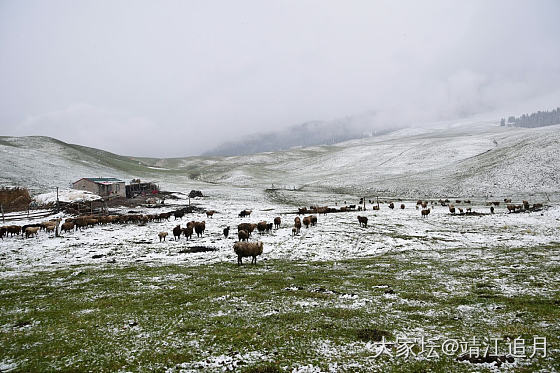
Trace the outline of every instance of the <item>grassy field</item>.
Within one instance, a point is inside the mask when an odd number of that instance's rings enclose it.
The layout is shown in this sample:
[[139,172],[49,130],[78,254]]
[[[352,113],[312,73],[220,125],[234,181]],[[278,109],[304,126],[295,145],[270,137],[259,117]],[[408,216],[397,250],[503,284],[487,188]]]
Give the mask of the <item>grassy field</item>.
[[[515,358],[515,362],[502,365],[502,369],[518,371],[556,371],[560,369],[560,243],[552,246],[511,250],[489,249],[423,250],[392,252],[369,258],[331,262],[299,262],[260,260],[258,264],[239,267],[233,263],[196,266],[154,266],[140,263],[129,266],[77,266],[61,270],[37,272],[0,280],[0,369],[19,371],[222,371],[226,369],[250,372],[302,371],[372,371],[451,372],[490,371],[490,365],[457,361],[460,351],[445,355],[436,347],[439,357],[428,357],[428,341],[437,346],[446,340],[471,341],[473,336],[484,342],[484,338],[499,338],[500,355],[508,350],[507,340],[525,338],[526,356],[531,354],[535,336],[547,338],[547,357],[540,351],[532,358]],[[410,356],[395,356],[398,350],[390,344],[386,350],[394,356],[375,356],[382,339],[392,343],[398,338],[422,338],[426,338],[423,354],[420,341],[414,341]]]

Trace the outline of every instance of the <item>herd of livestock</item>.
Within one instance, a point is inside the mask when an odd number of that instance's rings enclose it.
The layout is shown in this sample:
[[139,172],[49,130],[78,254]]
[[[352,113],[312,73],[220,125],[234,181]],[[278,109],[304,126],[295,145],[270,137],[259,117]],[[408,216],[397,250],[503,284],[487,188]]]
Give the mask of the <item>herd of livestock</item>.
[[[68,218],[63,223],[61,219],[55,219],[35,224],[20,225],[9,225],[0,227],[0,236],[3,240],[5,236],[21,236],[27,238],[36,237],[39,232],[44,230],[48,234],[59,235],[59,228],[61,233],[81,230],[99,225],[116,224],[133,224],[146,225],[147,223],[169,221],[172,216],[174,220],[182,219],[186,212],[191,212],[186,208],[157,214],[91,215]],[[280,228],[282,221],[281,217],[275,217],[272,224],[265,221],[254,223],[241,223],[237,226],[238,230],[237,235],[238,240],[234,245],[234,250],[238,257],[238,264],[242,264],[242,257],[252,257],[252,262],[256,264],[256,257],[262,253],[263,247],[263,242],[248,242],[255,229],[261,234],[267,233]],[[302,218],[295,216],[292,236],[299,235],[303,224],[307,228],[317,226],[317,214],[323,214],[354,211],[366,211],[365,199],[361,199],[359,205],[351,205],[338,208],[313,206],[298,209],[297,215],[311,214]],[[456,207],[450,200],[431,201],[417,200],[416,209],[421,209],[421,217],[427,217],[436,205],[448,207],[450,214],[469,215],[483,215],[472,210],[471,200],[455,200],[456,205],[462,204],[464,207]],[[179,240],[183,234],[187,240],[191,240],[194,233],[198,237],[202,237],[206,229],[206,221],[189,221],[184,228],[179,224],[172,229],[174,240]],[[520,204],[512,204],[510,199],[504,199],[508,212],[528,212],[541,210],[543,205],[538,203],[530,205],[528,201],[524,201]],[[368,220],[367,216],[357,216],[360,227],[367,228]],[[490,214],[494,213],[500,202],[486,202],[490,209]],[[237,215],[242,218],[250,217],[252,210],[243,210]],[[159,242],[165,241],[169,232],[158,232]],[[374,203],[370,200],[371,207],[373,211],[380,209],[380,202]],[[228,239],[230,227],[228,226],[223,229],[223,236]],[[396,207],[394,202],[384,202],[391,210]],[[212,210],[205,211],[208,218],[212,217],[216,211]],[[401,203],[399,209],[406,209],[405,204]]]

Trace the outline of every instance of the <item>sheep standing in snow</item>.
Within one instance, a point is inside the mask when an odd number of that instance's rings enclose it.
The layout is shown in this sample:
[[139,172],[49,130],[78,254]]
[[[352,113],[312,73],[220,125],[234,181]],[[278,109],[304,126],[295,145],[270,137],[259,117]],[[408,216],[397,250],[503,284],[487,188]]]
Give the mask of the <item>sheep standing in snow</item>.
[[25,238],[28,238],[33,236],[37,236],[37,232],[39,231],[40,227],[27,227],[25,230]]
[[311,220],[309,216],[303,218],[303,223],[307,229],[308,228],[309,228],[310,223],[311,225]]
[[280,217],[276,217],[275,219],[274,217],[274,225],[275,229],[279,229],[281,224],[281,219]]
[[400,207],[401,209],[405,209],[405,204],[401,204]]
[[239,241],[248,241],[249,235],[249,233],[245,230],[239,230],[238,233],[238,237]]
[[185,236],[187,241],[192,238],[193,232],[193,224],[188,223],[186,228],[183,228],[182,231]]
[[229,226],[223,229],[223,231],[224,236],[227,240],[229,233],[230,227]]
[[234,251],[238,257],[238,265],[242,265],[242,257],[252,257],[251,263],[255,265],[257,261],[257,257],[263,253],[263,242],[243,242],[239,241],[234,244]]
[[182,229],[181,229],[180,225],[178,225],[173,229],[173,233],[175,240],[179,240],[182,233]]
[[367,228],[368,218],[364,216],[357,216],[359,223],[360,227],[362,226]]
[[294,220],[295,223],[294,226],[296,229],[296,233],[299,234],[302,224],[301,223],[301,219],[298,217],[297,216]]
[[165,241],[168,234],[167,232],[159,232],[158,235],[160,243],[162,240]]
[[421,216],[423,217],[427,217],[430,213],[431,210],[428,208],[429,209],[425,209],[421,210]]
[[389,205],[389,207],[390,209],[394,209],[394,204],[392,201]]

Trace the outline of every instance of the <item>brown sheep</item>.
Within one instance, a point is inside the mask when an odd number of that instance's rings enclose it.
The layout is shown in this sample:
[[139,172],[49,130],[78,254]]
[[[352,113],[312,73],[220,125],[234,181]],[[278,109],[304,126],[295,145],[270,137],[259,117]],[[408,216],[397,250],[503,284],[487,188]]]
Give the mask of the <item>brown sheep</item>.
[[257,229],[260,234],[261,234],[267,230],[267,223],[266,221],[262,221],[257,224]]
[[429,215],[430,211],[429,207],[428,209],[423,209],[421,212],[422,217],[427,217]]
[[246,223],[242,223],[238,225],[238,231],[243,230],[245,230],[250,236],[251,234],[257,226],[257,224]]
[[228,225],[227,227],[223,229],[223,233],[225,238],[227,239],[229,234],[230,227]]
[[375,210],[379,210],[381,208],[377,205],[375,205],[371,207],[373,208],[371,209]]
[[7,233],[10,233],[10,237],[11,237],[15,234],[18,235],[21,233],[21,226],[15,225],[9,225],[11,226],[7,226],[6,229]]
[[294,227],[292,229],[292,236],[295,236],[297,233],[297,229],[298,228]]
[[70,231],[74,229],[74,222],[66,222],[61,225],[61,232]]
[[301,223],[301,219],[298,217],[297,216],[294,220],[294,227],[296,228],[296,232],[299,234],[302,224]]
[[512,213],[510,212],[515,212],[516,206],[511,204],[509,204],[506,206],[509,212]]
[[201,221],[203,222],[196,222],[194,228],[197,235],[197,237],[199,237],[203,235],[205,231],[205,221]]
[[389,207],[390,209],[394,209],[394,204],[392,201],[389,205]]
[[304,224],[306,228],[309,228],[310,223],[311,225],[311,220],[309,216],[303,218],[303,226]]
[[206,211],[207,218],[211,218],[216,211],[214,210],[208,210],[210,211]]
[[274,225],[275,229],[279,229],[281,224],[281,219],[280,217],[276,217],[275,219],[274,217]]
[[313,215],[310,216],[311,226],[316,226],[317,222],[317,216]]
[[250,216],[252,212],[252,210],[243,210],[239,213],[239,217],[243,217]]
[[52,225],[47,225],[45,229],[47,233],[54,232],[57,226],[56,224],[50,224]]
[[238,233],[238,237],[239,241],[248,241],[249,235],[249,233],[245,230],[239,230]]
[[177,226],[173,228],[173,235],[175,240],[179,240],[182,233],[182,229],[181,229],[180,225],[177,225]]
[[495,210],[493,205],[492,207],[491,205],[490,210],[491,214],[494,214],[494,210]]
[[165,241],[168,234],[167,232],[159,232],[158,235],[160,243],[162,240]]
[[28,238],[33,236],[37,236],[38,230],[39,232],[40,227],[27,227],[25,230],[25,238]]
[[450,204],[448,207],[451,214],[455,214],[455,209],[454,205]]
[[510,199],[506,199],[508,198],[504,199],[504,202],[507,203],[511,203],[512,200]]
[[401,209],[405,209],[405,204],[401,204],[400,207]]
[[422,205],[423,201],[421,200],[417,200],[416,205]]
[[472,208],[471,207],[467,207],[469,208],[466,208],[466,212],[471,213],[472,212]]
[[429,202],[425,201],[421,204],[423,209],[426,209],[428,204],[428,203]]
[[462,208],[458,208],[460,214],[463,214],[463,209]]
[[251,263],[255,265],[257,261],[257,257],[263,253],[263,242],[243,242],[239,241],[234,244],[234,251],[238,257],[238,265],[242,265],[242,257],[252,257]]
[[0,238],[3,240],[4,235],[7,235],[7,228],[5,226],[1,226],[3,227],[0,227]]
[[367,228],[368,218],[364,216],[357,216],[359,223],[360,227],[362,226],[366,228]]
[[182,229],[182,231],[185,236],[187,241],[192,238],[193,232],[193,227],[191,223],[191,225],[187,224],[187,227]]

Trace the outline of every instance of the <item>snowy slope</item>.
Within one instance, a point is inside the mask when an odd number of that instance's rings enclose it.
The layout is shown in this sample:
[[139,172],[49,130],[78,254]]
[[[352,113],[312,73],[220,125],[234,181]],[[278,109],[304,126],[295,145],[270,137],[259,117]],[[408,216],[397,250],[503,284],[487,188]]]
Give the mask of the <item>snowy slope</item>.
[[557,194],[560,176],[560,125],[535,129],[505,128],[487,122],[442,123],[439,127],[424,129],[405,129],[383,136],[354,140],[330,146],[320,146],[234,157],[199,157],[160,159],[124,157],[93,149],[66,144],[53,139],[38,137],[0,138],[0,153],[2,157],[0,183],[32,187],[32,191],[42,191],[53,186],[65,186],[84,176],[114,176],[127,180],[134,177],[149,178],[169,186],[186,186],[193,183],[206,182],[236,186],[266,188],[272,185],[309,190],[347,193],[355,195],[372,195],[376,194],[409,197],[471,196],[480,197],[541,194]]

